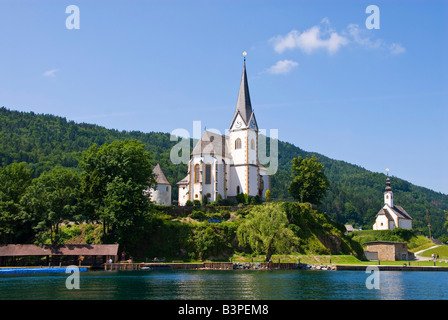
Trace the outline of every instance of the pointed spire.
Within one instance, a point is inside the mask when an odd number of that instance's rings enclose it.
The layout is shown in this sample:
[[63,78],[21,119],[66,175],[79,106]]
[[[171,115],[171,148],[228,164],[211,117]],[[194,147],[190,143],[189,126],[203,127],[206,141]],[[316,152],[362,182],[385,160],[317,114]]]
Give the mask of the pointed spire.
[[252,113],[252,109],[249,91],[248,82],[247,80],[246,65],[244,61],[243,72],[240,87],[238,97],[236,108],[236,112],[240,112],[241,115],[244,121],[245,121],[247,125],[249,120]]
[[238,113],[242,116],[241,117],[245,123],[245,126],[249,126],[249,121],[250,123],[251,118],[254,118],[253,111],[251,104],[250,96],[247,78],[246,67],[246,52],[243,53],[244,58],[243,71],[239,91],[236,108],[231,126],[231,128],[237,117]]

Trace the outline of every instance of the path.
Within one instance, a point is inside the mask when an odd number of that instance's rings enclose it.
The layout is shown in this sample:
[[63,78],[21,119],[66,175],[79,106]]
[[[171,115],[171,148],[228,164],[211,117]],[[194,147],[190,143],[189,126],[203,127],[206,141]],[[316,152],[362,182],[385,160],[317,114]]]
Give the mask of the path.
[[419,251],[414,253],[416,261],[417,260],[425,261],[432,260],[434,259],[430,257],[424,257],[419,255],[425,251],[438,247],[440,246],[438,245],[434,245],[436,246],[433,246],[429,248],[422,250]]

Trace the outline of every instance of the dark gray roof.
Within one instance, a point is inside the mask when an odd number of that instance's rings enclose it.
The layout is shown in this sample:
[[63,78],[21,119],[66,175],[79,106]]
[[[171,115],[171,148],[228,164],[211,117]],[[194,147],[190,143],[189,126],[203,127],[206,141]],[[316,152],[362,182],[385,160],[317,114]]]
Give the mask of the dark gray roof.
[[201,138],[197,143],[194,148],[191,155],[208,155],[212,154],[230,158],[231,157],[229,151],[228,145],[228,141],[229,137],[225,136],[209,131],[204,131],[204,132]]
[[399,217],[404,219],[408,219],[412,220],[412,217],[400,206],[393,206],[395,207],[391,208]]
[[167,179],[162,170],[159,164],[158,164],[154,167],[153,172],[155,175],[156,180],[157,184],[165,184],[170,185],[170,183]]
[[386,215],[387,219],[391,221],[393,220],[392,215],[391,217],[391,212],[398,216],[398,218],[412,220],[412,218],[401,206],[397,206],[391,207],[390,206],[386,204],[386,208],[383,207],[377,214],[377,216],[380,215]]
[[246,66],[244,62],[243,72],[237,101],[235,113],[230,127],[231,129],[239,113],[240,114],[247,127],[253,117],[255,124],[258,128],[251,104],[251,102],[248,84],[246,70]]

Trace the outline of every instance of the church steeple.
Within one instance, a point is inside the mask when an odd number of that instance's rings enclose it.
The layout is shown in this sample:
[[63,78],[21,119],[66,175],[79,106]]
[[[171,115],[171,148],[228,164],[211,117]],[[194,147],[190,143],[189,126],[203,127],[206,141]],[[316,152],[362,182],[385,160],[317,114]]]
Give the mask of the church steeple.
[[384,200],[385,204],[389,205],[392,209],[394,207],[393,198],[393,194],[392,189],[390,185],[390,181],[389,177],[387,177],[386,182],[386,186],[384,194]]
[[249,88],[247,79],[246,66],[245,51],[244,54],[244,61],[242,77],[239,90],[235,113],[230,127],[231,131],[233,129],[251,128],[258,131],[258,128],[253,111],[249,92]]

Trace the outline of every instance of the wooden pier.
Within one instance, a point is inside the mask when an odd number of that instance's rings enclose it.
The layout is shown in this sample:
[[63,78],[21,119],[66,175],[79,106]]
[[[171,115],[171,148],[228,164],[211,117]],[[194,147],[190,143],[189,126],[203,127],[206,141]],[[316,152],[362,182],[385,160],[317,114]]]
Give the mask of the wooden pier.
[[105,271],[121,271],[128,270],[126,271],[139,270],[233,270],[233,263],[229,262],[205,262],[203,263],[107,263],[103,266]]

